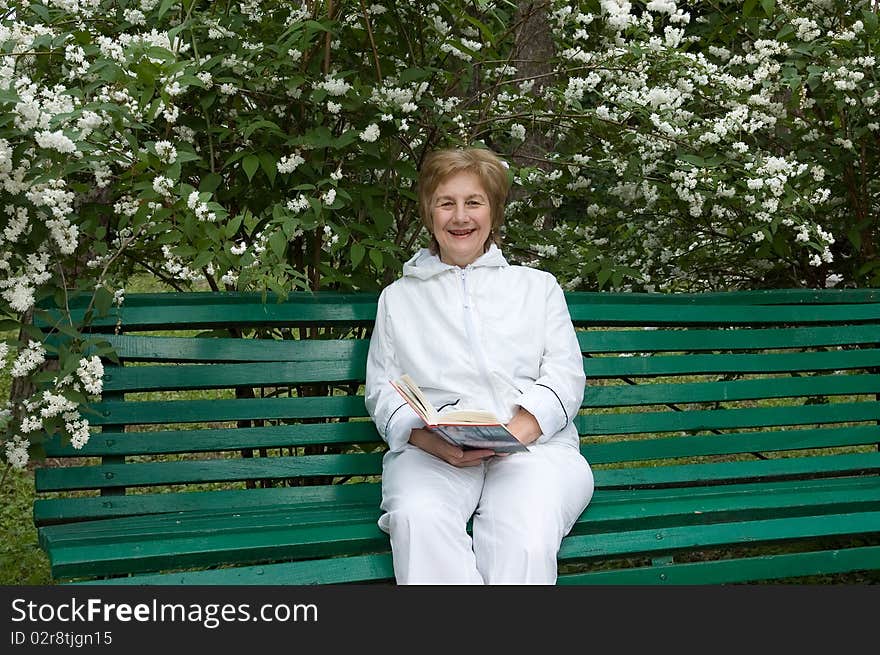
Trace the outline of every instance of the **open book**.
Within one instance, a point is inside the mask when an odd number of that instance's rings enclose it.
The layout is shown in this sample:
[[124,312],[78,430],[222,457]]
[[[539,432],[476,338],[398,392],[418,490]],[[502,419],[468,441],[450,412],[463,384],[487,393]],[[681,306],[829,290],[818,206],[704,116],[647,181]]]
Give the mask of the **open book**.
[[527,448],[501,423],[493,413],[482,410],[452,410],[441,414],[434,407],[419,387],[410,376],[404,375],[399,379],[390,383],[394,387],[426,424],[426,428],[436,432],[448,441],[464,449],[487,449],[505,453],[528,452]]

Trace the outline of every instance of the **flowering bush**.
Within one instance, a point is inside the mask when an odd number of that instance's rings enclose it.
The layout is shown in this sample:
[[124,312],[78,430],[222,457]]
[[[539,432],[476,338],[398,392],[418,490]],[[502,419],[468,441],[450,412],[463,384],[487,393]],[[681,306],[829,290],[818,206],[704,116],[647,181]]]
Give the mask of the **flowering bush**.
[[[413,185],[423,153],[439,145],[484,142],[509,160],[515,188],[506,230],[506,251],[513,261],[551,269],[569,289],[617,288],[654,290],[879,283],[877,250],[879,94],[873,53],[878,47],[877,3],[870,0],[737,1],[613,0],[527,2],[409,3],[156,0],[0,0],[0,304],[4,329],[22,336],[0,346],[0,361],[13,356],[12,376],[37,381],[41,390],[6,412],[5,458],[19,468],[27,461],[27,449],[54,432],[84,444],[90,428],[74,409],[102,388],[100,355],[112,355],[81,335],[85,323],[124,300],[124,281],[134,271],[148,271],[177,290],[199,283],[216,290],[373,289],[391,280],[421,238]],[[28,324],[32,314],[49,321],[41,302],[69,308],[71,293],[87,296],[87,311],[54,319],[64,339],[49,342]],[[538,25],[550,49],[540,62],[530,58],[526,26]],[[58,371],[40,372],[47,357],[58,358]]]

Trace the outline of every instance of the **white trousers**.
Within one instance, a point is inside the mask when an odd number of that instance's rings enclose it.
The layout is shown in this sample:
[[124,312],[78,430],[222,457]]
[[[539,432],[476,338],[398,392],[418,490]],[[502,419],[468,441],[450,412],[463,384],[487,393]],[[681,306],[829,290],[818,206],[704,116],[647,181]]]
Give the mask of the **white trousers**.
[[[390,534],[395,577],[398,584],[555,584],[557,575],[557,555],[562,539],[570,530],[591,499],[594,485],[590,466],[577,449],[568,445],[548,443],[530,446],[531,452],[492,458],[478,466],[457,468],[409,443],[402,452],[386,454],[383,464],[381,517],[378,526]],[[467,532],[466,525],[471,516],[473,539]]]

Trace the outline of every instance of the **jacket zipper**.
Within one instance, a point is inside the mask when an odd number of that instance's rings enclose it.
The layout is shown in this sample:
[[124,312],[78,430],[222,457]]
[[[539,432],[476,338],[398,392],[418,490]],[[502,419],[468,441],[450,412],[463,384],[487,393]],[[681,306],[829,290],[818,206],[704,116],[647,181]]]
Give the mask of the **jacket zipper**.
[[487,359],[476,330],[473,318],[470,298],[468,293],[467,276],[466,269],[461,269],[460,275],[463,297],[463,304],[466,334],[475,356],[479,371],[483,378],[486,386],[490,391],[493,404],[493,411],[500,419],[501,415],[501,409],[489,371]]

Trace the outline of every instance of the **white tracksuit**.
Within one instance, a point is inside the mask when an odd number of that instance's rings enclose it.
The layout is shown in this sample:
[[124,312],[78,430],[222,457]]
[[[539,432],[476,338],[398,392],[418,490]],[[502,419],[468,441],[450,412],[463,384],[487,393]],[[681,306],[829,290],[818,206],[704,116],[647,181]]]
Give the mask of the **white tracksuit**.
[[[556,579],[556,557],[561,541],[593,496],[593,475],[580,451],[577,433],[572,421],[582,403],[585,379],[581,354],[561,287],[550,273],[508,264],[495,245],[465,269],[445,264],[424,248],[404,265],[403,276],[381,292],[366,371],[366,407],[389,448],[383,461],[381,528],[390,534],[396,580],[401,584],[529,583],[552,584]],[[490,409],[507,423],[521,406],[535,416],[543,433],[529,448],[530,452],[492,458],[477,466],[457,468],[408,443],[411,430],[424,424],[388,382],[407,372],[437,408]],[[466,522],[473,516],[473,540],[466,532]]]

